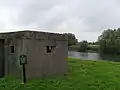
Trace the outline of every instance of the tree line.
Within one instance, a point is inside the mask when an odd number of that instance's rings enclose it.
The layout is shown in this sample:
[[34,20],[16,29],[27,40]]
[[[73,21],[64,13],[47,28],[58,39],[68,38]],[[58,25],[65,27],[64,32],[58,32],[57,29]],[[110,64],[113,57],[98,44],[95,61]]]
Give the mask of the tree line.
[[83,52],[87,50],[88,49],[88,45],[99,45],[100,46],[99,49],[100,52],[103,53],[115,54],[119,54],[120,52],[120,28],[116,28],[118,29],[108,29],[104,30],[98,38],[97,42],[88,42],[85,40],[84,40],[80,42],[79,43],[75,35],[71,33],[66,33],[64,34],[68,35],[68,46],[77,45],[80,47],[79,50],[79,51],[83,51]]
[[120,28],[116,29],[110,29],[104,30],[104,31],[98,38],[98,40],[100,47],[101,52],[107,53],[118,54],[120,53]]

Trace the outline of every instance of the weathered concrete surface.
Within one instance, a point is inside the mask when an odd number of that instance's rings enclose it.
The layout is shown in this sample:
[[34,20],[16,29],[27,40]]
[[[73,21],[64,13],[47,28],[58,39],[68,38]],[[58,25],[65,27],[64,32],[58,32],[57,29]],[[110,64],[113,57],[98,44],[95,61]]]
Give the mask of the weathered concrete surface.
[[[67,44],[65,43],[60,42],[56,44],[58,45],[55,46],[57,46],[55,50],[51,53],[46,53],[46,46],[49,45],[53,45],[55,44],[47,41],[42,40],[44,41],[38,40],[26,40],[27,44],[24,45],[27,45],[28,49],[27,55],[28,55],[27,73],[27,76],[28,78],[33,77],[45,76],[52,75],[57,75],[62,74],[67,72],[67,56],[68,58]],[[31,72],[32,70],[32,74]]]
[[[55,75],[63,74],[67,72],[67,65],[68,49],[68,45],[67,41],[68,39],[66,35],[60,34],[43,32],[29,31],[18,31],[20,32],[16,32],[4,33],[0,34],[0,39],[4,39],[5,41],[4,45],[5,49],[5,73],[6,75],[10,75],[21,76],[22,72],[21,73],[21,68],[19,60],[19,55],[22,54],[26,54],[28,57],[28,63],[26,66],[27,78],[38,77],[42,76]],[[53,52],[49,53],[46,52],[46,46],[56,46]],[[10,47],[11,45],[14,46],[15,50],[15,52],[13,53],[10,52]]]
[[45,32],[31,31],[17,31],[19,32],[15,32],[1,33],[0,35],[0,39],[4,39],[8,38],[9,40],[13,38],[20,39],[36,39],[49,40],[60,40],[65,41],[63,40],[67,41],[68,40],[67,36],[63,34],[53,33]]

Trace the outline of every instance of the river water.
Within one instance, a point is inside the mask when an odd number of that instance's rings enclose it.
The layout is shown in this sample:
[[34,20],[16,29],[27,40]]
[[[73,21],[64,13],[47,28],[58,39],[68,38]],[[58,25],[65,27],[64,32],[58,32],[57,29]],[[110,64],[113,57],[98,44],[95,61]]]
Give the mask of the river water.
[[113,61],[120,62],[120,55],[111,55],[113,54],[109,55],[107,54],[93,53],[89,53],[79,52],[73,51],[69,51],[68,53],[68,57],[77,58],[79,58],[83,60],[106,60]]

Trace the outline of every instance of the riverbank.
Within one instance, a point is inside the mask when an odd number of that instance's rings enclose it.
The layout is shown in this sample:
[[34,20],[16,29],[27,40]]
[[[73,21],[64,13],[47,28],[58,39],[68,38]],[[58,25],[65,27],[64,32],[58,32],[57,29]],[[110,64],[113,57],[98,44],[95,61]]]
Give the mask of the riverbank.
[[22,82],[19,80],[17,80],[13,78],[5,78],[0,80],[0,90],[35,90],[74,90],[72,89],[77,90],[120,90],[120,63],[116,62],[104,61],[100,60],[94,61],[75,59],[69,58],[68,60],[69,70],[68,74],[65,76],[53,77],[44,79],[40,79],[28,80],[27,84],[25,85],[21,85],[20,83]]
[[74,58],[78,58],[84,60],[101,60],[105,61],[105,60],[109,61],[120,62],[120,55],[109,54],[101,53],[85,52],[80,52],[72,51],[68,51],[68,57]]
[[[99,53],[100,51],[99,50],[100,46],[98,45],[88,45],[88,47],[86,51],[87,52]],[[71,45],[73,46],[69,46],[68,49],[70,51],[75,51],[79,52],[80,48],[80,45]]]

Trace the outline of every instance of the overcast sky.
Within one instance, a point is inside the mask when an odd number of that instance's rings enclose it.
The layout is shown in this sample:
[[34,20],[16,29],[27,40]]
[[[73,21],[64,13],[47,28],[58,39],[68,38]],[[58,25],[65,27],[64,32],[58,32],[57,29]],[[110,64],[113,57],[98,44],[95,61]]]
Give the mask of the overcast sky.
[[0,30],[1,32],[10,31],[15,31],[23,29],[35,29],[44,31],[57,32],[69,32],[74,33],[79,40],[80,41],[81,40],[96,41],[98,36],[99,36],[104,29],[111,28],[118,28],[120,25],[120,0],[0,0]]

